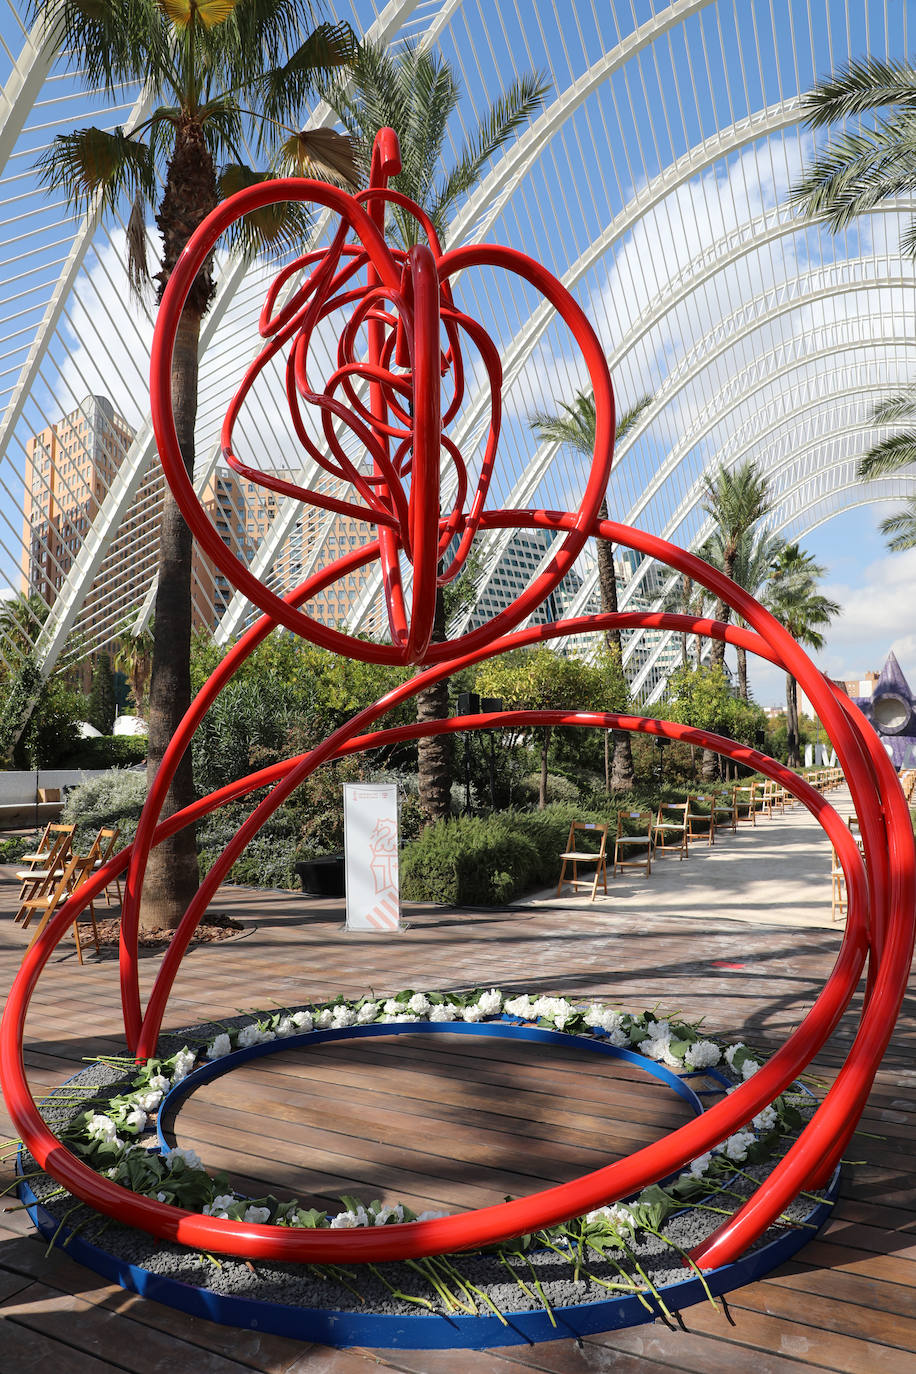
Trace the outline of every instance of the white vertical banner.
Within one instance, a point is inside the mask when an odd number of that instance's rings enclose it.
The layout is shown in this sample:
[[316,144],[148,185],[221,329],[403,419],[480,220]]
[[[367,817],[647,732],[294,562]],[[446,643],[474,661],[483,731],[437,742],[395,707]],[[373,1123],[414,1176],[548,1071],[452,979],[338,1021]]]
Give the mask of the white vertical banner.
[[397,788],[395,784],[345,784],[344,789],[344,837],[346,884],[346,929],[383,932],[400,929]]

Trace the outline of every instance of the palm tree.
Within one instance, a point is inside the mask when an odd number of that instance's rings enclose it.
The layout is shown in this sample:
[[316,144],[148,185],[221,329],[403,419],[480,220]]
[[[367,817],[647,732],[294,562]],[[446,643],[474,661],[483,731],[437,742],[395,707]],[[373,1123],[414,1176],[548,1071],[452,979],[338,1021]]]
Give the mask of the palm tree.
[[[352,61],[355,43],[347,25],[321,24],[300,44],[301,33],[315,19],[311,0],[150,0],[34,0],[34,16],[47,16],[69,63],[90,89],[121,98],[123,83],[143,83],[160,104],[136,130],[107,132],[91,126],[57,137],[39,163],[45,186],[64,190],[74,208],[84,207],[98,198],[109,212],[123,200],[133,200],[128,232],[130,281],[138,291],[146,277],[146,210],[153,207],[162,242],[156,280],[160,295],[191,234],[226,193],[269,176],[244,165],[241,152],[246,137],[259,152],[279,144],[278,164],[335,178],[353,170],[343,137],[297,131],[303,105],[329,70]],[[191,535],[170,492],[166,490],[160,530],[154,649],[149,702],[149,778],[153,777],[190,701]],[[189,476],[193,475],[200,325],[216,291],[211,258],[195,280],[179,321],[170,382],[179,444]],[[198,886],[198,864],[192,827],[154,849],[147,871],[141,917],[144,928],[174,928]],[[246,243],[295,241],[303,219],[261,216],[242,231]],[[172,782],[163,812],[164,817],[195,800],[190,750]]]
[[[597,417],[593,393],[589,390],[578,391],[571,403],[561,402],[559,413],[535,412],[529,423],[541,443],[551,442],[566,445],[590,460],[594,452]],[[618,594],[613,545],[608,540],[597,539],[597,565],[602,611],[606,613],[616,613],[618,609]],[[611,772],[611,791],[629,792],[636,784],[629,733],[616,731],[614,738],[613,762]],[[618,418],[614,442],[618,444],[652,402],[652,397],[644,396]],[[615,627],[604,632],[608,648],[622,666],[622,635]],[[606,495],[599,508],[598,517],[602,520],[609,518]]]
[[[429,216],[442,243],[446,240],[448,223],[458,205],[476,185],[486,165],[541,105],[549,86],[541,74],[531,74],[516,82],[487,112],[449,171],[441,173],[447,124],[460,99],[462,90],[449,62],[430,51],[408,42],[396,54],[369,40],[362,41],[346,83],[334,80],[325,87],[324,95],[352,139],[363,182],[368,182],[372,145],[380,127],[393,127],[399,139],[402,169],[390,185],[420,205]],[[423,229],[411,215],[393,206],[392,217],[400,244],[405,248],[418,241]]]
[[[823,649],[825,638],[820,632],[840,611],[840,605],[817,591],[817,584],[826,570],[814,561],[813,556],[803,552],[797,543],[783,546],[773,565],[773,574],[767,606],[798,642],[816,650]],[[786,674],[786,686],[788,747],[788,764],[796,768],[800,763],[799,751],[797,684],[791,673]]]
[[[785,545],[785,540],[766,531],[756,531],[752,529],[745,532],[738,541],[736,554],[731,566],[731,577],[740,587],[758,600],[773,578],[775,567]],[[716,531],[706,542],[701,551],[701,558],[725,572],[725,551],[721,531]],[[737,694],[745,701],[749,701],[746,650],[737,646]]]
[[[773,507],[766,478],[754,460],[748,460],[730,472],[723,462],[714,472],[703,474],[702,487],[704,496],[703,509],[716,524],[708,546],[716,552],[716,564],[727,577],[734,580],[742,540]],[[725,643],[719,639],[712,642],[710,664],[721,669],[724,665]],[[717,599],[715,613],[717,619],[728,623],[731,611],[724,601]]]
[[[540,75],[531,75],[514,84],[500,100],[494,103],[458,156],[450,171],[443,172],[443,152],[449,119],[460,100],[461,88],[448,61],[419,46],[407,44],[395,54],[370,41],[362,42],[346,84],[336,80],[325,85],[324,95],[350,136],[363,177],[367,181],[373,142],[380,128],[392,127],[398,136],[403,171],[391,181],[392,188],[410,197],[427,212],[442,243],[446,240],[450,217],[479,179],[486,164],[541,105],[548,85]],[[421,810],[429,822],[445,818],[451,813],[452,737],[443,735],[418,741],[418,785]],[[419,722],[443,719],[449,715],[449,680],[444,679],[417,694],[417,713]],[[394,206],[391,216],[395,237],[405,249],[417,241],[423,230],[413,217]],[[442,588],[438,590],[432,638],[435,643],[445,641],[447,620]]]
[[[887,199],[912,193],[916,187],[916,65],[868,57],[851,61],[834,76],[816,85],[804,99],[806,118],[811,128],[855,121],[854,129],[832,134],[799,183],[792,190],[792,199],[808,216],[823,219],[834,232],[843,230],[856,218]],[[890,474],[916,464],[916,430],[909,429],[874,445],[859,463],[858,475],[863,481]],[[916,386],[912,386],[876,406],[871,415],[875,425],[886,425],[916,418]],[[915,546],[916,532],[912,511],[908,508],[879,525],[894,552]],[[903,231],[900,246],[904,256],[916,256],[916,219]]]
[[128,679],[137,715],[146,719],[147,709],[147,694],[150,678],[155,640],[153,623],[138,633],[134,633],[129,624],[123,629],[115,651],[114,666],[116,670],[125,674]]

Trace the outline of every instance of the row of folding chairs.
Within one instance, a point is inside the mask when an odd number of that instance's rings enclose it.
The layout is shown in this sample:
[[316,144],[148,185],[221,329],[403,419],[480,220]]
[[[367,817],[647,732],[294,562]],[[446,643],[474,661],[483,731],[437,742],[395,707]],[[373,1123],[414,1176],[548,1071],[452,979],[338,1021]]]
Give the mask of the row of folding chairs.
[[[108,861],[112,854],[120,832],[114,827],[101,827],[86,855],[78,855],[73,848],[75,826],[51,823],[45,829],[34,852],[22,856],[24,867],[15,874],[20,883],[19,906],[14,920],[26,929],[37,916],[37,922],[29,947],[35,943],[53,914],[86,878]],[[83,963],[83,941],[78,919],[73,924],[73,934],[79,962]],[[94,903],[90,902],[89,909],[93,940],[97,954],[100,946]],[[116,877],[113,881],[119,902],[122,894],[119,881]],[[105,889],[106,903],[111,906],[110,883]]]
[[842,770],[838,767],[818,769],[804,775],[805,779],[810,785],[823,794],[843,784],[845,780]]
[[[759,816],[771,816],[794,803],[792,795],[772,780],[754,780],[746,785],[734,785],[730,790],[716,794],[690,794],[684,802],[661,803],[656,813],[649,810],[618,813],[616,832],[611,837],[607,823],[572,821],[566,848],[560,856],[562,861],[557,896],[567,884],[577,893],[580,887],[591,887],[591,900],[595,899],[600,883],[607,894],[607,862],[612,860],[612,877],[629,867],[641,868],[649,877],[653,859],[660,853],[678,853],[679,860],[689,856],[690,843],[704,843],[708,848],[715,844],[717,831],[736,831],[741,820],[756,825]],[[585,843],[590,834],[591,848]],[[580,876],[581,868],[588,876]]]

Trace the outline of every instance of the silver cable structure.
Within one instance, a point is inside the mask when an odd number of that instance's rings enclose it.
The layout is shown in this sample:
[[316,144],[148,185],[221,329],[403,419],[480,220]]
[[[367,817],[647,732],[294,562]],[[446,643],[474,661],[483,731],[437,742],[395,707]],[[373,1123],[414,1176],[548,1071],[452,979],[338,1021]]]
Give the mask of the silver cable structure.
[[[525,73],[541,71],[550,85],[542,110],[492,161],[449,225],[447,242],[504,242],[545,262],[587,310],[606,349],[621,411],[646,396],[652,401],[618,449],[607,495],[612,516],[695,548],[708,532],[701,491],[704,471],[754,458],[768,474],[776,500],[769,526],[794,540],[853,506],[914,494],[906,476],[864,484],[855,477],[857,461],[882,435],[868,420],[874,404],[916,375],[916,266],[899,252],[900,233],[916,206],[887,202],[837,235],[794,214],[788,196],[818,144],[801,122],[800,97],[850,56],[907,57],[916,0],[412,0],[342,0],[333,15],[394,48],[422,43],[452,66],[464,90],[448,130],[447,160],[457,154],[492,101]],[[55,134],[92,121],[109,130],[142,119],[149,94],[126,88],[114,103],[87,89],[40,31],[27,31],[21,6],[0,0],[0,236],[5,266],[0,289],[0,595],[31,592],[31,634],[44,673],[103,647],[147,620],[153,602],[160,483],[148,413],[148,370],[154,303],[133,301],[127,290],[125,225],[93,211],[78,219],[37,184],[34,162]],[[338,521],[227,480],[219,458],[219,428],[238,378],[258,349],[256,322],[269,268],[221,255],[219,289],[202,335],[196,485],[225,536],[262,579],[280,593],[336,555],[346,534]],[[459,280],[460,306],[480,319],[500,345],[505,367],[504,424],[492,498],[513,507],[575,508],[586,474],[576,455],[535,439],[530,417],[573,399],[585,375],[554,315],[516,280],[486,268]],[[295,479],[314,480],[285,412],[281,374],[274,368],[256,384],[239,427],[239,451]],[[512,580],[550,562],[552,546],[496,531],[481,538],[476,575],[477,612],[510,596]],[[194,565],[196,614],[222,644],[232,641],[253,617],[248,603],[201,560]],[[633,689],[644,701],[658,697],[679,650],[669,637],[647,632],[627,636],[625,658]],[[354,576],[321,614],[370,635],[383,629],[378,577]],[[621,605],[658,605],[665,581],[650,564],[620,557]],[[480,460],[488,397],[473,383],[454,436],[473,469]],[[595,557],[588,549],[563,594],[567,615],[597,607]],[[320,105],[303,113],[303,124],[333,126],[333,112]],[[330,226],[319,219],[313,241],[326,241]]]

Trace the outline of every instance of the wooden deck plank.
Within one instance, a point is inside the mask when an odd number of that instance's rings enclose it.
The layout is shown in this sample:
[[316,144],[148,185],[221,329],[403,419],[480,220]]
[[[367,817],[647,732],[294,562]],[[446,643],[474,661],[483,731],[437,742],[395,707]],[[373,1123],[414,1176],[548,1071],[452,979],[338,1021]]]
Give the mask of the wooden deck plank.
[[[661,1374],[792,1374],[819,1369],[844,1374],[910,1374],[916,1361],[916,1172],[911,1144],[916,1112],[916,1022],[909,1004],[863,1118],[862,1130],[846,1153],[865,1162],[844,1171],[841,1198],[828,1230],[780,1272],[730,1297],[734,1327],[704,1304],[684,1311],[687,1333],[653,1325],[594,1338],[480,1352],[343,1352],[213,1327],[107,1285],[58,1252],[46,1260],[22,1213],[0,1214],[0,1374],[6,1349],[13,1350],[14,1374],[39,1368],[86,1374],[125,1369],[124,1342],[139,1350],[145,1339],[176,1352],[169,1364],[145,1363],[157,1373],[236,1366],[271,1374],[353,1374],[379,1367],[419,1374],[520,1374],[523,1369],[555,1374]],[[412,929],[395,942],[343,934],[340,906],[276,894],[223,889],[217,907],[258,925],[251,935],[194,951],[179,974],[166,1023],[174,1027],[249,1010],[367,992],[386,997],[406,984],[418,989],[486,983],[518,991],[602,998],[633,1010],[658,1003],[690,1020],[703,1015],[710,1030],[772,1050],[787,1037],[822,986],[838,949],[837,932],[743,925],[710,918],[648,917],[635,926],[623,912],[564,911],[561,929],[554,912],[454,913],[421,908],[411,913]],[[380,1043],[370,1071],[363,1050],[311,1055],[292,1079],[277,1059],[265,1058],[246,1092],[246,1107],[260,1115],[256,1123],[237,1122],[230,1143],[246,1147],[251,1171],[266,1173],[257,1134],[294,1139],[290,1174],[319,1159],[309,1148],[318,1129],[339,1145],[358,1143],[364,1175],[369,1133],[359,1109],[380,1122],[372,1167],[403,1168],[407,1151],[395,1145],[398,1123],[437,1167],[451,1163],[455,1187],[468,1188],[467,1168],[486,1159],[516,1179],[552,1178],[565,1159],[576,1166],[606,1147],[593,1141],[614,1122],[613,1107],[596,1088],[606,1070],[596,1055],[569,1067],[500,1041],[482,1056],[474,1039],[445,1049],[437,1042],[439,1090],[429,1092],[430,1060],[405,1038]],[[30,1013],[25,1060],[35,1091],[46,1091],[80,1068],[85,1055],[122,1048],[115,962],[78,967],[70,946],[46,971]],[[638,1135],[665,1129],[668,1093],[632,1092],[621,1079],[616,1101],[628,1104],[626,1129]],[[862,1001],[859,997],[818,1061],[825,1078],[833,1076],[851,1042]],[[0,920],[0,988],[7,987],[28,936]],[[50,1305],[25,1326],[15,1304],[30,1292]],[[506,1077],[528,1096],[525,1114],[499,1098]],[[147,992],[157,961],[143,959],[140,978]],[[12,890],[0,871],[0,910],[8,910]],[[340,1191],[362,1190],[339,1170]],[[207,1107],[229,1113],[232,1093]],[[514,1132],[524,1143],[525,1160],[512,1150]],[[290,1113],[270,1101],[288,1092]],[[72,1342],[75,1325],[87,1331],[78,1349]],[[441,1142],[451,1131],[456,1148],[445,1154]],[[229,1117],[213,1116],[210,1127],[224,1129]],[[717,962],[744,964],[740,971],[714,967]],[[469,1102],[475,1111],[476,1129],[465,1119]],[[5,1331],[16,1332],[14,1346],[2,1343]],[[435,1175],[414,1173],[426,1188]]]

